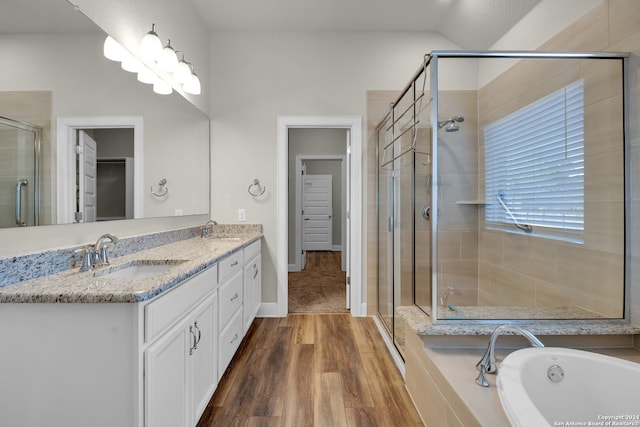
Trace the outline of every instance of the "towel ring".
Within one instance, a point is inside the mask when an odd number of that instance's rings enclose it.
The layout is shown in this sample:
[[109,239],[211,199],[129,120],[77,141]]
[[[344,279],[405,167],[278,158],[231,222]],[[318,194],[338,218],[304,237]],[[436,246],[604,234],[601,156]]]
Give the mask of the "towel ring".
[[266,186],[262,186],[259,181],[258,179],[254,179],[252,184],[248,187],[248,193],[253,197],[258,197],[262,196],[265,192],[266,190]]
[[159,191],[155,192],[152,185],[151,190],[151,194],[154,196],[159,198],[164,197],[168,194],[168,187],[166,186],[167,180],[163,178],[159,181],[158,186],[158,190]]

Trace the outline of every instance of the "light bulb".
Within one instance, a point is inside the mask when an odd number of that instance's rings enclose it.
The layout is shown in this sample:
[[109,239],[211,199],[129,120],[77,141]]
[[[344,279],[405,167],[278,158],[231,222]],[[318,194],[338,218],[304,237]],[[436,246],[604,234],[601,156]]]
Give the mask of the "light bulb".
[[154,61],[158,61],[162,55],[163,48],[162,43],[160,39],[155,31],[155,24],[152,24],[152,30],[145,34],[140,44],[139,48],[141,57],[145,60]]
[[114,39],[110,36],[107,36],[104,42],[103,49],[103,53],[105,57],[113,61],[118,61],[118,62],[123,60],[125,51],[123,47]]
[[169,39],[166,46],[163,49],[162,54],[158,62],[160,67],[167,72],[173,72],[176,68],[178,64],[178,59],[177,55],[175,51],[172,47]]
[[185,82],[183,86],[183,90],[187,93],[195,95],[197,95],[201,94],[201,85],[200,81],[198,77],[194,72],[189,79]]
[[162,79],[159,78],[154,82],[153,87],[153,91],[158,94],[165,95],[171,94],[172,92],[172,87]]
[[142,65],[140,61],[134,56],[128,52],[125,52],[125,54],[121,64],[121,68],[126,71],[131,72],[137,73],[140,69]]
[[158,78],[154,72],[152,71],[147,67],[143,65],[142,65],[139,70],[137,76],[137,80],[143,83],[148,84],[153,84]]

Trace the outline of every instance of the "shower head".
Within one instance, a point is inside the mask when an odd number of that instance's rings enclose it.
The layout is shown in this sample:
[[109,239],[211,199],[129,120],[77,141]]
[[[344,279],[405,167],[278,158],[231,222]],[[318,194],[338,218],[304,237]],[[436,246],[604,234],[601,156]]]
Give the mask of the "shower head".
[[457,115],[459,116],[454,116],[446,120],[438,122],[438,129],[440,129],[446,126],[445,131],[448,132],[455,132],[459,130],[459,126],[458,123],[464,122],[464,118],[465,117]]

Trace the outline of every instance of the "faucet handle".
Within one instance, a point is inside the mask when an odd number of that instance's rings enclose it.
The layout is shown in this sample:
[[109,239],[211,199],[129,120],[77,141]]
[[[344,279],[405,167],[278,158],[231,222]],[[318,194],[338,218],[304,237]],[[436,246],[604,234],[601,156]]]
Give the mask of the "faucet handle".
[[486,373],[485,369],[483,365],[481,365],[477,368],[479,369],[479,373],[475,380],[475,382],[479,385],[483,387],[489,387],[489,384],[485,377],[485,373]]
[[81,259],[82,257],[81,263],[80,272],[91,271],[95,262],[94,261],[95,252],[93,246],[89,245],[88,246],[84,246],[75,250],[74,249],[74,254],[81,254]]

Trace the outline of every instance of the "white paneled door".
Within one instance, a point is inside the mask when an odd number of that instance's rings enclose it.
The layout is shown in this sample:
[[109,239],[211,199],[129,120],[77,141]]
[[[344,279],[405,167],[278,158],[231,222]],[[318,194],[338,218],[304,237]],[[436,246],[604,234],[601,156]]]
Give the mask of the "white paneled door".
[[79,200],[78,204],[79,210],[82,214],[81,222],[96,222],[96,212],[97,198],[96,194],[97,186],[97,142],[81,129],[78,133],[78,139],[79,173]]
[[302,247],[303,251],[314,250],[332,250],[332,175],[303,175],[302,202],[302,208],[303,212],[302,217],[302,230],[303,234]]

